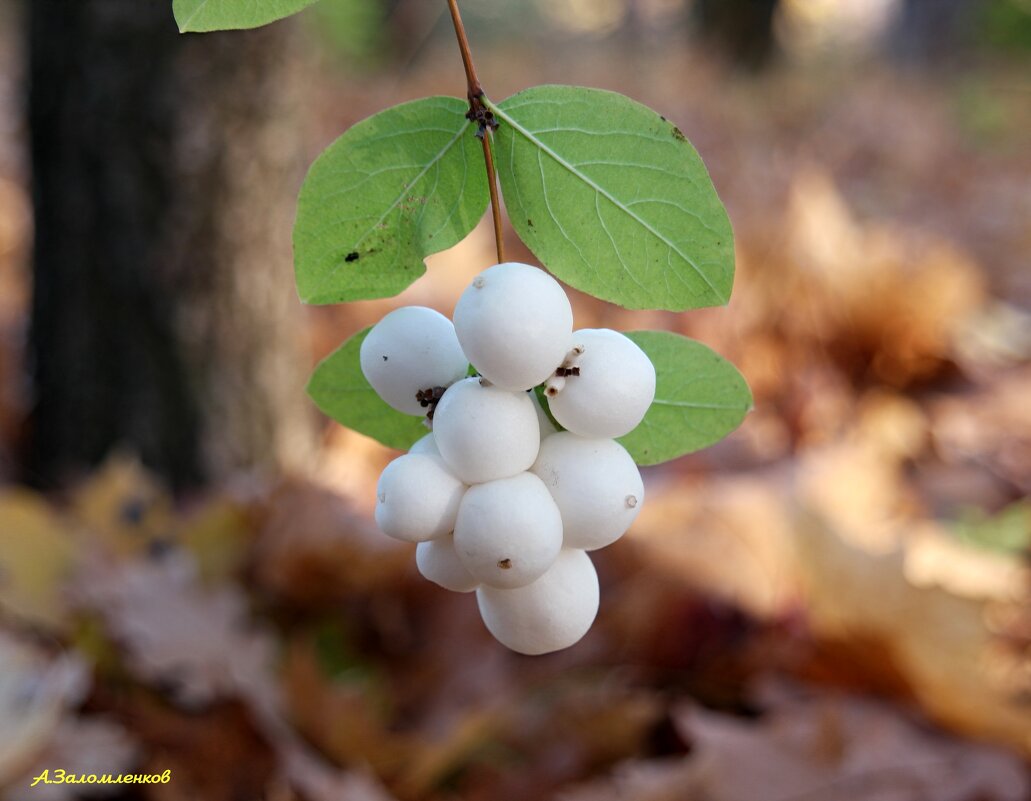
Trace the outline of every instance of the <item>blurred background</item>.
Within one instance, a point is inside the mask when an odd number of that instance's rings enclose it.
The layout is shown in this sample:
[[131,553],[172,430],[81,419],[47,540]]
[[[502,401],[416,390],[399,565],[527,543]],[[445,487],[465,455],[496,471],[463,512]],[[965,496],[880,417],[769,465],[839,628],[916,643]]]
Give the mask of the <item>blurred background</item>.
[[[1031,621],[1027,566],[1031,531],[1031,10],[1029,0],[463,0],[479,74],[493,100],[540,82],[576,83],[624,92],[674,120],[700,151],[736,226],[738,273],[730,306],[684,314],[628,312],[573,293],[578,327],[669,328],[700,339],[740,366],[755,394],[755,410],[728,440],[703,452],[645,472],[648,500],[629,536],[598,554],[602,607],[594,629],[573,649],[536,659],[511,654],[488,637],[470,596],[450,594],[418,578],[411,549],[378,534],[370,520],[377,474],[396,453],[318,417],[303,390],[313,363],[397,304],[428,304],[448,314],[471,276],[493,262],[493,236],[483,224],[456,248],[431,258],[429,273],[396,299],[303,309],[294,292],[289,238],[296,194],[309,162],[349,125],[391,104],[430,94],[464,95],[464,76],[443,1],[325,0],[296,18],[250,32],[178,36],[167,0],[0,0],[0,798],[43,800],[91,795],[123,799],[707,801],[1020,801],[1031,797]],[[168,784],[114,787],[30,784],[45,769],[79,774],[172,773]],[[510,255],[533,261],[509,229]]]

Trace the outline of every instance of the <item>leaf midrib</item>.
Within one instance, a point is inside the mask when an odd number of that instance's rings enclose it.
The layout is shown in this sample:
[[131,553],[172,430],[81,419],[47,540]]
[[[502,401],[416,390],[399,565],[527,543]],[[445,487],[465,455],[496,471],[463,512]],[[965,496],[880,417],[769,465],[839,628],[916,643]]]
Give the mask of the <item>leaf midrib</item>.
[[189,27],[194,18],[200,13],[203,8],[207,6],[209,0],[202,0],[194,9],[192,13],[180,24],[180,32],[184,33],[189,31]]
[[653,405],[677,407],[678,408],[692,408],[712,410],[718,410],[737,411],[749,407],[740,405],[706,404],[687,401],[675,401],[657,398],[653,401]]

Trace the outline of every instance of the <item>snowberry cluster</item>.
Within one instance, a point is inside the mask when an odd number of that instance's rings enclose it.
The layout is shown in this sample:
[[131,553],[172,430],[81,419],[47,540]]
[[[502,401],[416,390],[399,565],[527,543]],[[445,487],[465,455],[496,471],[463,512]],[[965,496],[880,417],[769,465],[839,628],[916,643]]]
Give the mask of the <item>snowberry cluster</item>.
[[[644,497],[642,479],[632,457],[613,439],[631,431],[643,418],[655,395],[655,371],[646,354],[627,337],[608,329],[573,330],[572,308],[561,286],[544,271],[525,264],[507,263],[491,267],[476,277],[458,301],[453,323],[433,309],[405,306],[386,315],[363,341],[359,360],[366,379],[385,402],[400,412],[428,417],[432,431],[386,467],[379,479],[375,517],[383,532],[398,539],[417,543],[416,559],[421,575],[449,590],[475,593],[486,628],[504,645],[523,654],[541,654],[574,645],[590,628],[599,606],[598,578],[587,552],[611,544],[625,532],[639,512]],[[558,431],[538,402],[532,388],[543,385],[552,416],[566,431]],[[470,362],[479,376],[468,377]]]

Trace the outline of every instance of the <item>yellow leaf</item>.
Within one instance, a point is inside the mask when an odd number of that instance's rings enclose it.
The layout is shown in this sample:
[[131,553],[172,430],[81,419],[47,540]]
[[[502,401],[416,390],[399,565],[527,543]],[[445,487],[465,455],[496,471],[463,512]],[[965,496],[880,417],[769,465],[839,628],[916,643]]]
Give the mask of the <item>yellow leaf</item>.
[[88,528],[93,536],[113,553],[126,556],[142,553],[157,543],[171,537],[173,520],[172,501],[165,489],[140,463],[138,459],[128,454],[115,454],[75,492],[73,503],[73,510],[78,520]]
[[201,579],[207,582],[224,580],[234,575],[242,568],[252,536],[246,512],[240,505],[228,499],[216,498],[182,522],[175,539],[195,556]]
[[61,588],[72,567],[76,551],[76,541],[68,535],[67,525],[49,506],[41,496],[25,489],[10,489],[0,493],[0,607],[4,612],[33,625],[50,629],[62,629],[66,622],[67,606],[61,594]]

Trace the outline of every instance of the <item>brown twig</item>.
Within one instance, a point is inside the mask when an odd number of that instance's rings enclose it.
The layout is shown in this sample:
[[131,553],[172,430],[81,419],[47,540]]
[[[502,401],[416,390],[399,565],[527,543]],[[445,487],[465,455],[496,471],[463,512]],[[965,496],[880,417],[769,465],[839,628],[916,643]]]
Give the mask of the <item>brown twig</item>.
[[483,91],[477,77],[472,59],[469,43],[457,4],[457,0],[448,0],[448,4],[455,30],[467,78],[469,99],[471,104],[483,95]]
[[448,0],[449,7],[467,79],[467,94],[470,106],[470,110],[467,117],[477,123],[479,127],[477,135],[482,141],[490,198],[498,262],[505,262],[502,221],[496,174],[492,150],[492,135],[497,126],[493,114],[482,102],[484,92],[476,74],[468,39],[456,0]]
[[488,180],[498,263],[505,263],[502,221],[499,202],[497,181],[492,152],[493,131],[486,129],[481,137],[482,141]]

